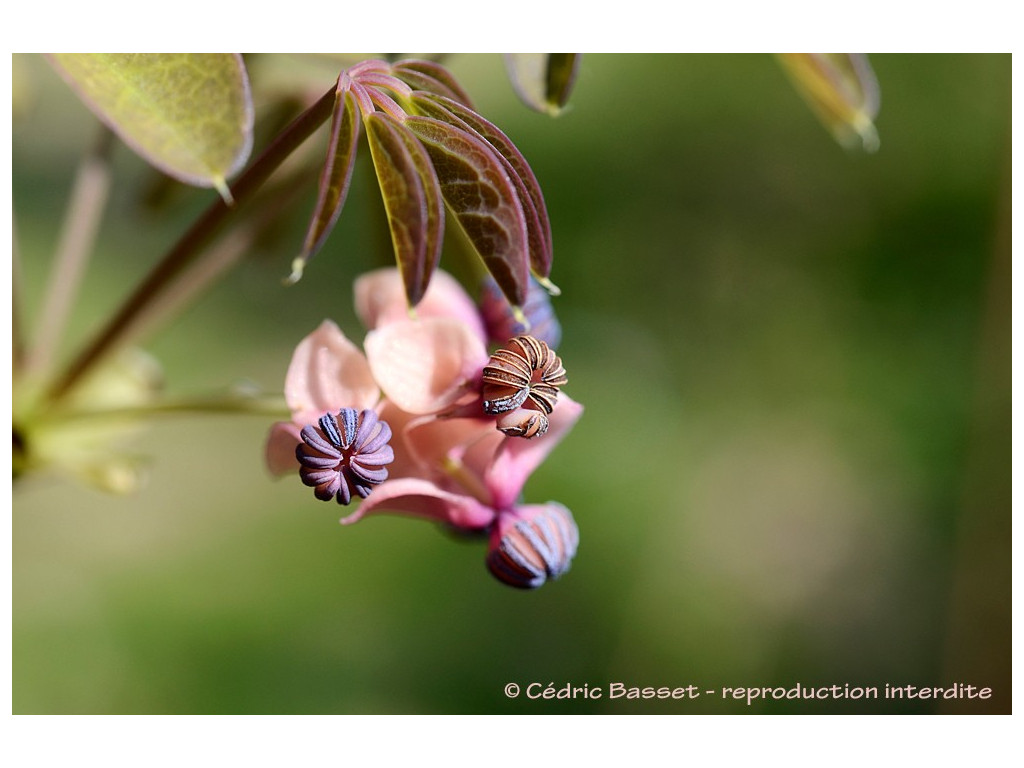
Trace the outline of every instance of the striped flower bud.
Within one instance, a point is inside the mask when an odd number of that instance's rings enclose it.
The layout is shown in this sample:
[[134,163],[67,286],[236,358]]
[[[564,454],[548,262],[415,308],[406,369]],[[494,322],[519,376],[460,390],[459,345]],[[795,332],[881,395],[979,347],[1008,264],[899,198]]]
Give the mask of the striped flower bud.
[[533,589],[559,577],[569,570],[578,545],[578,529],[569,510],[555,501],[544,505],[529,505],[501,515],[494,528],[486,561],[488,569],[499,580],[510,586],[523,589]]
[[531,278],[520,317],[518,319],[511,305],[493,278],[489,278],[482,283],[480,307],[490,342],[501,343],[514,336],[527,333],[557,349],[561,339],[561,327],[553,308],[549,294],[537,281]]
[[394,460],[394,453],[389,443],[392,433],[388,423],[380,420],[373,409],[365,409],[360,412],[352,408],[343,408],[336,414],[327,413],[319,419],[316,425],[307,425],[301,431],[302,442],[296,448],[296,457],[300,464],[300,476],[304,484],[314,488],[314,496],[323,501],[335,500],[344,506],[350,503],[354,495],[365,499],[374,487],[388,478],[387,466]]

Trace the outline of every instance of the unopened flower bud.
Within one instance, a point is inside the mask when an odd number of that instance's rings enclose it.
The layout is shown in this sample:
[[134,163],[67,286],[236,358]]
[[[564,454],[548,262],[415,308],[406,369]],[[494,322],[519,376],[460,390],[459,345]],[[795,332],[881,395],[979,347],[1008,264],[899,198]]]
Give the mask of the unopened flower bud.
[[578,546],[578,529],[569,510],[556,501],[543,505],[530,505],[502,514],[495,525],[486,562],[491,573],[501,581],[516,588],[529,589],[537,588],[549,580],[556,579],[568,571]]
[[501,343],[514,336],[527,333],[555,348],[559,345],[561,338],[561,328],[551,303],[548,291],[534,280],[530,280],[525,302],[521,308],[521,314],[518,318],[509,302],[492,277],[483,282],[480,308],[487,330],[489,341],[496,343]]

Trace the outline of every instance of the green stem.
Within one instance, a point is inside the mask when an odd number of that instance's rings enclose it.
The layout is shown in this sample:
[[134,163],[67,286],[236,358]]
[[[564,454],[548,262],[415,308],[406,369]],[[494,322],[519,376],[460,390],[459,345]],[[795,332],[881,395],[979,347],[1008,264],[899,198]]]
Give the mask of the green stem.
[[96,363],[118,347],[142,318],[148,305],[163,292],[176,276],[195,260],[202,250],[220,230],[233,212],[250,200],[269,177],[314,131],[330,117],[335,102],[335,90],[333,86],[329,91],[287,127],[267,149],[249,167],[230,188],[236,205],[230,207],[219,197],[166,254],[96,337],[72,362],[46,394],[51,403],[65,396]]
[[160,294],[153,297],[145,311],[122,336],[120,343],[125,344],[146,333],[155,326],[166,323],[170,318],[178,314],[224,274],[238,263],[246,253],[251,253],[253,247],[270,227],[275,225],[281,213],[290,207],[300,191],[308,187],[310,174],[302,169],[275,184],[273,195],[264,195],[255,203],[247,222],[235,228],[208,249],[202,259],[196,261],[162,287]]
[[15,379],[23,372],[26,355],[22,325],[22,316],[23,312],[21,296],[23,291],[22,282],[22,272],[20,250],[16,233],[16,225],[12,216],[12,284],[11,288],[12,300],[12,372]]
[[153,416],[202,413],[255,415],[286,420],[290,417],[290,412],[283,397],[263,397],[231,393],[205,396],[168,398],[149,403],[111,408],[72,410],[61,412],[58,419],[62,425],[72,422],[91,420],[109,420],[125,418],[141,419]]

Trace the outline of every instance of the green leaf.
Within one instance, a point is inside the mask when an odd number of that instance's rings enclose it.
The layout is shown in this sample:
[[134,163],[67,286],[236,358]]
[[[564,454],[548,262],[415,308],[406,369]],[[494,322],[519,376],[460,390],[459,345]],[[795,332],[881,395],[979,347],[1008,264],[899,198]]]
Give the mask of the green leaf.
[[409,116],[404,123],[422,142],[430,156],[446,205],[455,215],[462,229],[487,268],[511,303],[518,308],[524,303],[528,286],[529,274],[527,227],[522,205],[501,161],[487,143],[470,132],[430,117]]
[[214,187],[230,201],[225,180],[244,165],[252,148],[253,112],[248,77],[240,54],[51,54],[50,58],[60,73],[95,114],[148,162],[180,181],[198,186]]
[[545,103],[556,113],[561,111],[567,103],[575,82],[580,54],[566,53],[554,53],[548,55],[546,75]]
[[880,104],[878,82],[865,54],[791,54],[779,54],[778,58],[801,94],[839,143],[847,147],[859,146],[872,153],[878,149],[879,139],[874,123]]
[[392,117],[382,112],[373,112],[364,118],[370,148],[390,227],[394,249],[410,306],[414,306],[422,299],[434,270],[438,263],[443,242],[444,221],[441,190],[426,149],[409,130]]
[[320,249],[336,223],[344,204],[352,176],[360,130],[359,126],[357,101],[347,88],[337,94],[326,160],[320,177],[318,197],[300,256],[295,259],[289,282],[295,282],[300,278],[305,265]]
[[526,219],[530,262],[530,267],[543,285],[557,293],[557,289],[547,279],[550,273],[552,257],[552,242],[550,224],[540,185],[525,158],[506,135],[496,126],[469,108],[445,97],[415,91],[409,100],[418,112],[464,129],[484,140],[492,147],[503,164],[510,179],[514,185]]
[[504,58],[508,74],[514,89],[525,104],[534,110],[554,116],[560,114],[567,104],[576,76],[581,55],[569,53],[549,54],[520,54],[505,54]]
[[410,59],[397,62],[392,66],[392,73],[415,90],[422,90],[452,99],[471,108],[472,104],[469,97],[449,71],[435,62],[425,60]]

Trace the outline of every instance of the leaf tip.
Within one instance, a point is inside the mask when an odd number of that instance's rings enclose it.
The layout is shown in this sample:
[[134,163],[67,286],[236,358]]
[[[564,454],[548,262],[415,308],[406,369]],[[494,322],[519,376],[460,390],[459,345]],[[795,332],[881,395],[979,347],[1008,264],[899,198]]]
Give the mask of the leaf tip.
[[511,311],[516,322],[525,326],[529,331],[531,324],[520,306],[511,305]]
[[556,118],[560,117],[572,110],[572,105],[568,104],[561,104],[551,101],[545,101],[543,104],[543,108],[541,111],[549,117]]
[[561,295],[561,289],[546,277],[534,275],[535,280],[545,289],[550,296],[557,296]]
[[856,129],[861,139],[863,150],[867,153],[872,154],[878,151],[880,147],[880,139],[876,128],[870,118],[863,114],[863,120],[858,122]]
[[293,260],[291,273],[282,281],[284,285],[288,286],[296,284],[303,276],[306,259],[302,256],[298,256]]
[[223,176],[214,176],[211,180],[212,185],[220,195],[224,202],[228,207],[232,207],[234,204],[234,200],[226,180]]

